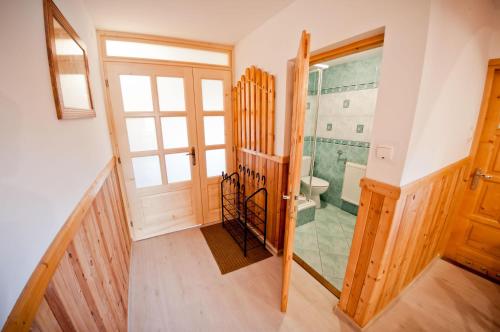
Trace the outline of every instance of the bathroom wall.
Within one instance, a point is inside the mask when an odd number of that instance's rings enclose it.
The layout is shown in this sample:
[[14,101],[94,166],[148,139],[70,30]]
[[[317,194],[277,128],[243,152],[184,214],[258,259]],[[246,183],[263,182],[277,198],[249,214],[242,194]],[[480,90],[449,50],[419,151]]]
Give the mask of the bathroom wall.
[[[329,182],[329,187],[327,191],[321,195],[321,199],[340,208],[349,208],[348,204],[343,204],[341,197],[342,187],[345,169],[345,164],[346,160],[356,163],[366,165],[368,160],[369,143],[318,137],[316,141],[316,154],[313,175]],[[338,153],[339,151],[343,152],[339,157]],[[353,212],[351,208],[348,212]]]
[[[334,65],[323,71],[316,132],[316,151],[314,171],[314,176],[327,180],[330,184],[328,191],[321,195],[322,200],[341,208],[346,208],[351,212],[356,212],[356,208],[342,202],[341,197],[342,187],[346,161],[367,165],[371,132],[378,90],[379,68],[382,57],[381,49],[368,51],[366,56],[362,59]],[[308,99],[305,130],[304,155],[311,156],[313,147],[316,104],[318,100],[318,70],[309,73]]]

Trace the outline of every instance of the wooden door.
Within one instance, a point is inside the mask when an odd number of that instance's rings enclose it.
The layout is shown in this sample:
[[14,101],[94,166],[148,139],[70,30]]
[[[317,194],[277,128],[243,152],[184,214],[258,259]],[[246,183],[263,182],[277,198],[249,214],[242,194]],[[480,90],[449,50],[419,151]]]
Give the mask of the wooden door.
[[196,113],[194,99],[193,68],[187,67],[124,63],[107,63],[106,67],[107,77],[120,158],[132,221],[135,241],[201,224],[202,218],[200,180],[200,168],[196,122]]
[[231,75],[229,71],[195,68],[193,71],[198,139],[197,143],[200,165],[201,189],[204,223],[212,223],[220,220],[221,216],[220,207],[220,181],[222,171],[231,173],[234,167],[231,103]]
[[455,231],[450,240],[451,256],[458,262],[493,278],[500,280],[500,65],[490,66],[483,109],[483,114],[480,118],[478,129],[477,143],[473,144],[472,155],[473,160],[469,179],[462,203],[459,208],[458,218]]
[[293,246],[296,223],[297,212],[296,197],[299,193],[300,185],[301,162],[303,146],[303,137],[307,94],[307,90],[309,66],[309,56],[310,34],[303,30],[294,66],[294,76],[293,95],[292,116],[290,158],[287,194],[288,202],[287,201],[285,228],[285,238],[283,260],[282,292],[281,297],[281,311],[285,312],[287,308],[290,279],[293,256]]

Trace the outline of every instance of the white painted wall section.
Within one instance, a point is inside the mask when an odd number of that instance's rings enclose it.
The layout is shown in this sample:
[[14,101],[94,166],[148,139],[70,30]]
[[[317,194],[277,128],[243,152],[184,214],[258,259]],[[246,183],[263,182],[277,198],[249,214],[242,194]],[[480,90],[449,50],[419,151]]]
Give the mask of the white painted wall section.
[[488,62],[490,55],[490,40],[492,36],[494,7],[490,0],[434,0],[432,2],[424,65],[418,103],[401,184],[409,183],[468,156],[481,103]]
[[94,26],[81,0],[55,0],[56,4],[86,44],[89,52],[90,78],[97,118],[73,120],[57,120],[52,91],[46,50],[42,1],[25,1],[2,1],[0,12],[0,43],[2,47],[0,54],[0,139],[0,267],[0,327],[4,323],[20,293],[41,257],[86,190],[112,155],[106,120]]
[[361,0],[357,1],[345,0],[330,1],[318,0],[297,0],[237,43],[235,49],[235,80],[237,80],[247,66],[256,65],[276,75],[276,154],[288,154],[287,142],[289,134],[285,129],[287,118],[285,107],[287,61],[295,57],[301,32],[304,28],[311,33],[311,49],[315,50],[350,39],[355,36],[379,29],[385,28],[386,37],[384,47],[376,114],[373,126],[372,139],[372,146],[383,144],[393,145],[395,149],[393,161],[380,161],[371,154],[369,158],[367,176],[382,181],[396,185],[400,182],[410,136],[418,94],[424,58],[430,5],[430,0],[395,0],[377,1]]

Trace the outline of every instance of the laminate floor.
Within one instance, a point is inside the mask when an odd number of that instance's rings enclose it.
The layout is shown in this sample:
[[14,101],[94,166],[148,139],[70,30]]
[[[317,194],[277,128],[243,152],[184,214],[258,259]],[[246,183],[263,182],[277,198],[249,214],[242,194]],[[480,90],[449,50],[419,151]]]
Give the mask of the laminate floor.
[[[225,275],[221,274],[199,229],[191,229],[133,243],[130,277],[129,304],[129,331],[341,331],[345,332],[357,330],[333,312],[337,299],[297,264],[293,265],[288,311],[285,315],[279,311],[282,257],[272,257]],[[395,304],[369,327],[367,331],[485,331],[498,330],[499,304],[499,290],[498,286],[443,261],[437,261]]]

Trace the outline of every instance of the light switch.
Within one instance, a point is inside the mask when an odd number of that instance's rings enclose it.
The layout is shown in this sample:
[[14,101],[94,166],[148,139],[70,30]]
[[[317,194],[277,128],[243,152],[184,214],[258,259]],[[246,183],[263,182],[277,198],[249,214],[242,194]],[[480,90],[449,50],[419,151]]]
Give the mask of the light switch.
[[378,159],[385,160],[392,160],[393,158],[393,150],[394,150],[392,146],[384,145],[380,145],[376,147],[376,156]]

